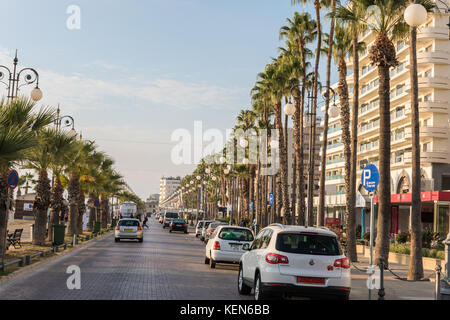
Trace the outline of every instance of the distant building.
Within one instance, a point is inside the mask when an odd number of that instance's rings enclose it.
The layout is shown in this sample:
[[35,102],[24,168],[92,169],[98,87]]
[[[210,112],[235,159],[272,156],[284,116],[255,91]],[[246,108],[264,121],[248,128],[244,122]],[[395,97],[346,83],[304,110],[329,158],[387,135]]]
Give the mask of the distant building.
[[181,177],[162,177],[160,180],[160,195],[159,202],[163,202],[171,196],[177,189],[180,185],[181,179]]
[[16,197],[15,204],[15,208],[14,219],[34,219],[33,210],[33,205],[35,198],[35,193],[26,193],[28,194],[21,195]]
[[158,211],[159,201],[160,195],[158,194],[153,194],[149,196],[146,201],[146,212],[154,214],[155,213]]

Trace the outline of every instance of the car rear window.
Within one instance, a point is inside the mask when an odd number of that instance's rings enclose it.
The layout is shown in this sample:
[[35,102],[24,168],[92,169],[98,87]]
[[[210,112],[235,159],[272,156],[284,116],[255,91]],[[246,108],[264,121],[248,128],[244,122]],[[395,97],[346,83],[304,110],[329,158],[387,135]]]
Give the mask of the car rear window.
[[199,228],[202,228],[203,226],[203,222],[199,222],[198,225]]
[[218,236],[221,239],[225,240],[244,241],[253,241],[254,239],[252,232],[249,230],[242,229],[236,228],[222,228]]
[[342,251],[335,237],[324,235],[300,233],[281,233],[277,235],[276,249],[283,252],[291,253],[315,255],[336,256],[342,254]]
[[119,222],[119,226],[123,226],[130,227],[139,226],[139,222],[136,220],[120,220]]
[[166,212],[165,217],[168,218],[178,218],[178,213],[174,212]]
[[203,227],[206,228],[212,223],[210,222],[205,222]]

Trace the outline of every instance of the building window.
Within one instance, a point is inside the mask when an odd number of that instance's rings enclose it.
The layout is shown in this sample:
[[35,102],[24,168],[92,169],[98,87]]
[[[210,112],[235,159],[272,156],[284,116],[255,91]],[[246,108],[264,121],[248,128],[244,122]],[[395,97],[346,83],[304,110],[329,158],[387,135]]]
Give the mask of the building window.
[[424,143],[423,146],[423,152],[428,152],[430,149],[430,143]]
[[424,102],[430,102],[431,100],[431,94],[427,94],[429,95],[424,96]]
[[404,109],[405,109],[402,105],[401,107],[397,107],[396,110],[396,118],[399,118],[403,116],[404,114]]
[[405,42],[403,41],[398,41],[397,44],[397,51],[399,51],[405,47]]

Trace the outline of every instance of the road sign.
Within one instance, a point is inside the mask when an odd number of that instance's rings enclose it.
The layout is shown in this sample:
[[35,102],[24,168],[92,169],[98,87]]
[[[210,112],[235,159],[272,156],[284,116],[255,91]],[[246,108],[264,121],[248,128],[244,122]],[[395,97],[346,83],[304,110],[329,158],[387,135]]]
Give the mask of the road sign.
[[273,205],[274,199],[273,193],[269,193],[269,205]]
[[97,207],[99,206],[99,201],[97,200],[94,201],[94,206]]
[[11,170],[8,175],[7,182],[8,185],[10,189],[14,189],[18,186],[19,180],[19,176],[17,171],[15,170]]
[[370,192],[374,191],[377,187],[379,183],[379,179],[380,179],[378,168],[374,165],[372,164],[368,164],[362,171],[361,182],[362,180],[362,185],[366,190]]

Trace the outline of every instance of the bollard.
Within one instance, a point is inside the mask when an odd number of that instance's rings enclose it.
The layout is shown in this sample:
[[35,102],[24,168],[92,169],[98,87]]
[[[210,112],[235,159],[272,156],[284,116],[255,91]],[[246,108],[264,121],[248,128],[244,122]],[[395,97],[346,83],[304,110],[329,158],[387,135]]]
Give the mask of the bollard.
[[437,260],[436,267],[435,266],[436,275],[435,293],[435,300],[439,300],[440,294],[440,281],[441,269],[442,269],[440,264],[440,260]]
[[20,259],[18,263],[19,268],[20,267],[23,267],[24,265],[24,259],[22,258],[18,258]]
[[28,256],[25,256],[25,265],[30,265],[30,261],[31,259],[30,255],[26,255]]
[[385,293],[384,284],[384,260],[381,256],[379,259],[380,277],[380,288],[378,292],[378,300],[384,300]]
[[58,246],[55,246],[54,248],[54,252],[59,252],[59,250]]

